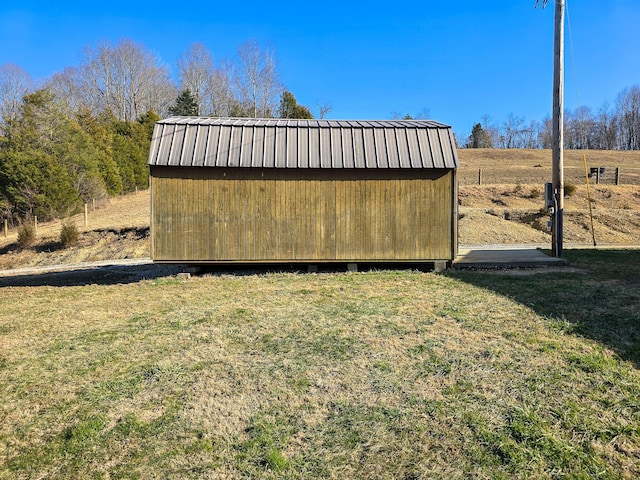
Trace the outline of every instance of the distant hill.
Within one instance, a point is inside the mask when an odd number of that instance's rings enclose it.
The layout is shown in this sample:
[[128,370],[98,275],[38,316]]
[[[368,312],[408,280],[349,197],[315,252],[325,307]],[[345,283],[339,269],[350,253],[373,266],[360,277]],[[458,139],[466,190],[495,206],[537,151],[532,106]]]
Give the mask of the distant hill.
[[[459,177],[461,185],[478,185],[478,170],[482,168],[482,183],[491,184],[543,184],[551,181],[552,155],[551,150],[487,149],[458,149],[460,162]],[[640,185],[640,151],[565,150],[564,155],[564,167],[565,183],[580,185],[585,183],[583,155],[586,160],[588,168],[595,167],[605,167],[605,172],[601,179],[603,183],[613,183],[615,167],[619,167],[621,171],[621,183]]]

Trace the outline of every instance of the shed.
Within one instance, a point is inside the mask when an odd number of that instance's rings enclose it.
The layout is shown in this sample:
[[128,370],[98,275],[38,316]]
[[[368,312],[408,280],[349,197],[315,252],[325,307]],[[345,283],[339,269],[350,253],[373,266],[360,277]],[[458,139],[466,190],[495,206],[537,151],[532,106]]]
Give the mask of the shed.
[[457,153],[451,128],[438,122],[422,120],[376,121],[348,121],[183,117],[172,117],[155,123],[149,156],[151,200],[151,255],[154,262],[199,264],[218,263],[304,263],[343,262],[348,263],[397,262],[420,263],[452,261],[457,253]]

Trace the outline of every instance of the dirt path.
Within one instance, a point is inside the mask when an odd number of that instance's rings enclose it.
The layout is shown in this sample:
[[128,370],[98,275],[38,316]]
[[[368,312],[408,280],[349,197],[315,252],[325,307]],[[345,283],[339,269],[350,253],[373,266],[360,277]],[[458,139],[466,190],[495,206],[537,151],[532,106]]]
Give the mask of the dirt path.
[[0,287],[49,286],[61,287],[70,286],[126,284],[149,280],[175,275],[184,271],[184,267],[179,265],[165,265],[155,264],[148,258],[142,259],[126,259],[45,266],[21,268],[0,271]]

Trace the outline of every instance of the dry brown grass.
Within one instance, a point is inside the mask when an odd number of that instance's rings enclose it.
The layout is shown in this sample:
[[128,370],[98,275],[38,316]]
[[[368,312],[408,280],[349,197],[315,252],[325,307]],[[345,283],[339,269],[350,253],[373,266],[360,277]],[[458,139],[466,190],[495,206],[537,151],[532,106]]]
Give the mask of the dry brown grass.
[[[485,149],[459,149],[458,153],[460,162],[459,177],[461,185],[478,185],[478,170],[482,169],[483,184],[531,184],[542,185],[546,182],[551,181],[551,150]],[[621,184],[640,185],[640,152],[584,150],[566,150],[564,154],[565,182],[577,185],[585,184],[583,154],[586,158],[588,167],[606,167],[606,174],[602,179],[603,183],[613,183],[615,167],[621,167]]]
[[[460,149],[460,167],[458,171],[460,182],[460,243],[464,245],[477,245],[497,243],[518,244],[531,244],[550,243],[549,215],[542,215],[544,183],[551,181],[551,151],[545,150]],[[606,174],[601,179],[602,183],[596,186],[594,177],[590,180],[593,215],[593,230],[598,245],[640,245],[640,152],[598,151],[565,151],[565,184],[575,185],[575,193],[565,199],[564,242],[574,245],[592,245],[593,241],[584,171],[583,155],[589,167],[606,167]],[[621,185],[613,185],[615,167],[621,167]],[[478,185],[478,169],[482,169],[482,186]]]
[[[460,186],[460,243],[466,245],[501,244],[529,244],[550,243],[550,230],[547,224],[550,216],[542,212],[543,200],[540,194],[541,187],[537,185],[521,185],[501,184],[499,185],[469,186]],[[640,245],[640,185],[591,185],[591,194],[593,224],[597,245]],[[592,245],[592,234],[586,186],[578,186],[572,196],[565,199],[564,239],[566,243],[576,245]]]
[[[35,244],[29,249],[21,249],[16,245],[18,229],[11,229],[7,238],[0,234],[0,269],[45,265],[68,264],[92,261],[149,257],[149,190],[117,197],[97,203],[95,210],[91,204],[88,209],[88,225],[85,226],[83,213],[64,219],[38,224]],[[75,224],[79,232],[78,242],[65,248],[60,243],[60,233],[65,223]]]
[[[125,229],[149,226],[149,212],[150,202],[148,190],[142,190],[137,193],[114,197],[109,199],[96,202],[95,209],[92,204],[88,205],[88,226],[84,225],[84,214],[80,213],[68,218],[38,224],[38,235],[42,238],[54,238],[59,235],[63,222],[71,222],[75,224],[80,232],[109,229]],[[0,236],[0,248],[15,241],[18,229],[10,229],[8,237]]]

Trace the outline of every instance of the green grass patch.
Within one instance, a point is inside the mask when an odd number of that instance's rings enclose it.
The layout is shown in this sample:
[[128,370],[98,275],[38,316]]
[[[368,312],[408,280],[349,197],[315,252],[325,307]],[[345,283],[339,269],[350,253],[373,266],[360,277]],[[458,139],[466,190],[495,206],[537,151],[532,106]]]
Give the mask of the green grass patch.
[[0,392],[0,478],[407,478],[638,478],[640,474],[640,257],[637,251],[567,251],[569,260],[587,273],[556,272],[525,275],[457,271],[439,275],[405,270],[361,273],[230,275],[193,277],[187,282],[162,279],[131,284],[64,287],[4,287],[0,299]]

